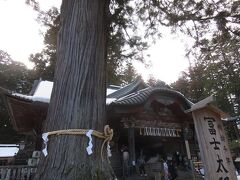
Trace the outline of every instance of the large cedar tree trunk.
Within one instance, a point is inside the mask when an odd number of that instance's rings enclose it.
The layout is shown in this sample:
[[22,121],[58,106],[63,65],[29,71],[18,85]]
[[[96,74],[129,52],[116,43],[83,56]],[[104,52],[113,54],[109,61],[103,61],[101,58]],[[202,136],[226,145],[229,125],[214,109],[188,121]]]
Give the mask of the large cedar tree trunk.
[[[102,132],[106,121],[106,99],[105,91],[106,85],[105,81],[106,31],[106,21],[105,12],[108,6],[107,0],[63,0],[61,8],[61,27],[58,35],[57,54],[57,62],[54,80],[54,85],[51,100],[49,107],[48,114],[43,130],[45,132],[56,130],[81,128],[84,129],[93,129]],[[113,179],[114,175],[111,167],[106,160],[102,162],[100,153],[101,145],[104,140],[93,137],[93,154],[89,156],[86,151],[89,139],[85,136],[62,135],[58,136],[50,136],[48,146],[48,156],[43,158],[39,165],[35,179],[52,180],[101,179],[99,180]]]

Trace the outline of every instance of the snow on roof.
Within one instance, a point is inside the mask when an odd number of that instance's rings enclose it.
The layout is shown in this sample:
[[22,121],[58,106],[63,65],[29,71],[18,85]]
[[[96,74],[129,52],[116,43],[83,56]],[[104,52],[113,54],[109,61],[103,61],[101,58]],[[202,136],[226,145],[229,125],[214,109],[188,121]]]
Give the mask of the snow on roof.
[[18,145],[14,144],[0,144],[0,157],[11,157],[15,155],[19,150]]
[[53,86],[53,82],[47,81],[41,81],[37,87],[34,93],[33,97],[33,101],[49,102],[50,100],[52,90]]
[[106,104],[108,105],[112,103],[112,102],[116,100],[116,98],[106,98]]
[[234,161],[236,162],[240,162],[240,157],[237,157]]
[[[53,86],[53,82],[47,81],[41,81],[38,85],[33,95],[34,96],[22,95],[24,94],[15,93],[12,95],[17,96],[26,99],[34,101],[49,103],[50,102],[51,94]],[[107,95],[111,94],[117,90],[118,89],[111,88],[107,88],[106,95]],[[106,100],[106,104],[110,104],[113,100],[115,98],[109,98],[111,99],[110,101],[108,97]]]
[[38,85],[33,95],[34,96],[30,96],[17,93],[12,94],[12,95],[20,97],[26,99],[34,101],[36,101],[48,103],[50,102],[50,99],[53,86],[53,82],[47,81],[41,81]]
[[106,96],[107,95],[111,94],[116,91],[116,89],[107,88]]
[[108,88],[116,90],[118,90],[122,88],[122,86],[113,85],[109,85],[109,87]]

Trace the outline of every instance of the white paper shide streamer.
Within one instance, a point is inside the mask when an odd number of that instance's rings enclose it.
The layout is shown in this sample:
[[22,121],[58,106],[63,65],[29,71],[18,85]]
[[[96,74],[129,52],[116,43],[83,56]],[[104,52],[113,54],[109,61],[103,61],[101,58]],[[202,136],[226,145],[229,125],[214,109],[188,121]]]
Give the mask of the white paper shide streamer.
[[[174,137],[180,137],[179,132],[180,130],[181,132],[181,130],[173,128],[163,128],[147,127],[141,127],[140,130],[140,135],[147,136],[159,136]],[[143,129],[143,133],[142,131]]]
[[[93,130],[91,129],[87,131],[86,134],[86,135],[89,139],[88,146],[87,145],[86,150],[88,154],[89,155],[90,155],[94,152],[92,150],[93,146],[92,137]],[[47,148],[47,144],[49,140],[48,138],[49,134],[50,133],[44,133],[43,132],[42,137],[44,144],[44,149],[42,151],[45,157],[46,156],[48,155]],[[107,153],[108,157],[111,157],[112,156],[110,146],[108,141],[107,148]]]
[[86,134],[86,135],[89,139],[88,147],[86,148],[88,155],[91,155],[93,153],[92,148],[93,147],[92,140],[92,133],[94,131],[90,129]]
[[45,157],[48,155],[47,148],[47,144],[49,139],[48,138],[48,133],[44,133],[43,132],[42,137],[44,144],[45,147],[44,148],[42,151]]
[[108,142],[107,149],[107,153],[108,157],[111,157],[112,155],[109,143]]

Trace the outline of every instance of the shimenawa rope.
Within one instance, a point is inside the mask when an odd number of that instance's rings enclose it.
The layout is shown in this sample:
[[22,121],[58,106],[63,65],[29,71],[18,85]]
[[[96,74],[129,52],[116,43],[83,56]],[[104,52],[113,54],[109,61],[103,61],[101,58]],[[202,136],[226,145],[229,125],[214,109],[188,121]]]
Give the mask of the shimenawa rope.
[[[45,149],[42,151],[46,150],[45,151],[47,155],[47,148],[48,136],[57,135],[83,135],[87,134],[90,130],[91,129],[67,129],[65,130],[60,130],[48,132],[43,134],[42,136],[44,140],[45,145]],[[113,136],[113,129],[110,128],[109,125],[105,125],[104,128],[104,132],[102,133],[98,131],[95,130],[91,130],[91,135],[93,135],[98,138],[104,139],[104,140],[101,147],[101,158],[103,161],[103,149],[105,144],[107,143],[107,146],[109,146],[109,142],[112,140]]]

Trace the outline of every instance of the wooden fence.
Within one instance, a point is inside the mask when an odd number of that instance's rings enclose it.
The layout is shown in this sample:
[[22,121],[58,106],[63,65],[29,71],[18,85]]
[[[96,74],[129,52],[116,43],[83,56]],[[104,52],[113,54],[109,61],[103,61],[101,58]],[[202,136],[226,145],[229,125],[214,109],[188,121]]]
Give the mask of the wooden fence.
[[18,165],[12,166],[0,166],[0,180],[32,180],[36,172],[36,166]]

